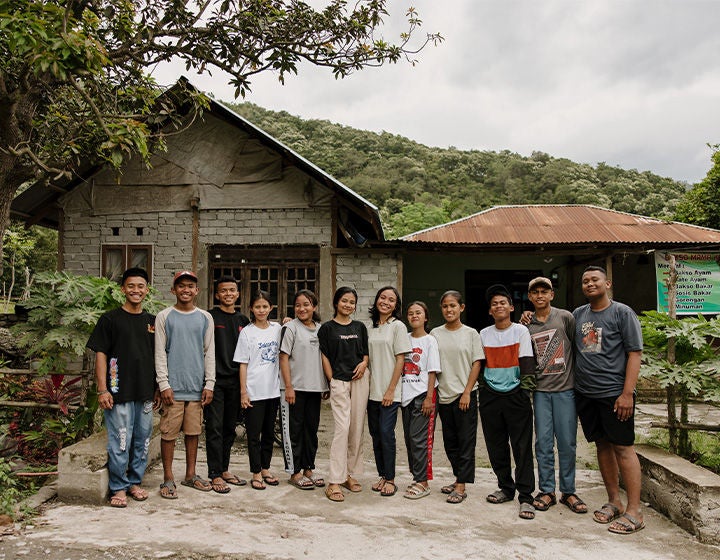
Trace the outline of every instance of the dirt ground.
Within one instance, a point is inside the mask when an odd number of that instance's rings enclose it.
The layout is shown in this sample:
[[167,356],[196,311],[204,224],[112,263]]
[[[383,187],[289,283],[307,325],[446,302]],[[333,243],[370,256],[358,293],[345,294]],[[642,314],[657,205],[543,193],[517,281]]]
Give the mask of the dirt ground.
[[[230,494],[203,493],[179,486],[179,500],[161,500],[156,489],[162,480],[162,469],[156,463],[147,472],[145,484],[152,494],[146,502],[130,502],[126,509],[50,502],[28,527],[4,536],[0,544],[0,560],[72,560],[180,558],[197,559],[290,559],[301,558],[344,559],[453,559],[482,558],[505,559],[604,559],[609,558],[718,560],[720,549],[702,544],[647,506],[645,512],[646,529],[634,535],[624,536],[608,534],[605,526],[593,522],[591,515],[576,515],[560,504],[538,515],[534,521],[519,520],[517,501],[491,506],[483,497],[496,489],[495,478],[488,466],[482,435],[478,434],[476,482],[468,487],[469,498],[460,505],[447,504],[438,487],[452,479],[442,445],[441,431],[438,425],[434,457],[435,477],[432,495],[414,502],[397,495],[386,499],[368,489],[375,478],[369,435],[365,436],[365,474],[359,477],[365,488],[360,494],[346,494],[346,502],[337,505],[326,499],[322,490],[300,491],[286,483],[279,448],[273,458],[273,469],[282,479],[281,485],[262,491],[233,487]],[[595,465],[594,451],[579,436],[577,485],[579,494],[594,510],[605,501],[604,487],[597,471],[587,468]],[[326,474],[332,423],[329,407],[323,407],[317,474]],[[242,437],[234,449],[230,470],[245,478],[250,475]],[[398,429],[398,484],[401,489],[411,482],[401,433]],[[177,480],[183,476],[184,454],[178,445],[174,467]],[[648,406],[648,413],[637,417],[640,431],[649,423],[655,410]],[[198,473],[205,474],[204,449],[200,450]]]

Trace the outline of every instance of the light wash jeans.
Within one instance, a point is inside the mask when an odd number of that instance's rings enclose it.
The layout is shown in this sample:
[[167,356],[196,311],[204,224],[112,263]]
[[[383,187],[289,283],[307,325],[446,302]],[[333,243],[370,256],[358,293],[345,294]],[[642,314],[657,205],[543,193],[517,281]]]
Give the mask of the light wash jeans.
[[112,409],[104,411],[105,423],[108,435],[107,451],[108,455],[109,488],[111,495],[122,490],[126,491],[133,485],[140,485],[147,465],[148,457],[148,450],[153,424],[153,414],[152,401],[133,401],[114,405]]
[[535,429],[536,434],[535,451],[538,469],[539,488],[542,493],[555,492],[555,471],[554,448],[556,441],[559,461],[559,488],[561,493],[566,494],[575,493],[577,418],[574,395],[574,390],[558,392],[534,392],[534,403]]

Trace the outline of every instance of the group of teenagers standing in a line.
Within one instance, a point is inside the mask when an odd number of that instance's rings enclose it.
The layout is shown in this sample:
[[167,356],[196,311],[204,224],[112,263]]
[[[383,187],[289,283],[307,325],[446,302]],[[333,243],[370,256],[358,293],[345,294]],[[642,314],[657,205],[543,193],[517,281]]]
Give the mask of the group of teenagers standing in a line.
[[[123,306],[101,317],[87,345],[95,351],[99,401],[107,423],[111,506],[126,507],[128,497],[143,501],[149,494],[140,486],[146,465],[153,408],[161,408],[161,452],[164,474],[159,495],[174,500],[178,495],[172,468],[175,441],[182,430],[185,438],[186,472],[181,484],[197,490],[229,493],[230,486],[248,484],[228,469],[239,409],[244,409],[252,489],[263,490],[280,482],[270,470],[276,418],[280,407],[284,460],[290,483],[302,491],[324,486],[328,500],[344,502],[344,491],[361,492],[363,430],[366,414],[378,476],[371,489],[385,498],[397,494],[395,425],[400,410],[412,481],[402,495],[411,500],[430,495],[435,417],[440,415],[444,445],[455,481],[441,488],[448,503],[459,504],[467,498],[466,485],[474,482],[478,414],[498,488],[485,498],[496,505],[518,497],[520,518],[529,519],[559,502],[577,514],[589,511],[575,491],[575,449],[578,416],[587,440],[596,442],[599,465],[609,501],[593,513],[593,519],[617,533],[632,533],[644,527],[640,506],[640,466],[634,448],[634,393],[640,366],[642,339],[639,323],[632,309],[609,298],[610,283],[602,267],[588,267],[582,275],[582,290],[589,302],[572,313],[551,306],[554,295],[551,279],[540,277],[530,281],[527,294],[535,312],[523,312],[522,324],[512,322],[513,299],[500,283],[487,289],[486,296],[493,324],[479,332],[460,321],[465,307],[461,293],[447,290],[439,301],[444,323],[428,333],[429,311],[425,302],[412,301],[404,312],[411,332],[405,328],[400,294],[392,285],[379,289],[370,310],[371,327],[353,318],[359,297],[353,287],[339,287],[333,297],[334,318],[320,323],[317,295],[307,289],[294,295],[294,319],[282,325],[269,320],[274,304],[268,292],[258,291],[249,302],[250,319],[235,309],[239,294],[236,280],[227,276],[216,280],[213,293],[220,306],[208,312],[195,307],[199,279],[187,269],[175,274],[172,290],[177,302],[154,317],[141,309],[149,278],[143,269],[128,269],[122,276]],[[321,400],[329,397],[334,421],[327,482],[315,473]],[[209,481],[194,470],[204,414]],[[534,418],[539,487],[536,496],[532,442]],[[559,499],[556,495],[554,447],[559,457]],[[619,474],[628,490],[626,505],[620,495]]]

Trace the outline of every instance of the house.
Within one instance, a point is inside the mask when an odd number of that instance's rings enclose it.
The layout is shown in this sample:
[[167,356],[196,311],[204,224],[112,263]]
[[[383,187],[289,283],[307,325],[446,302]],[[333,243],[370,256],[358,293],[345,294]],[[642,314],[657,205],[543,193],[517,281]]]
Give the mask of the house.
[[540,275],[551,278],[555,287],[555,306],[571,309],[585,302],[578,282],[585,267],[591,264],[604,266],[613,282],[614,296],[638,312],[656,309],[656,287],[654,251],[661,250],[706,252],[720,250],[720,231],[681,223],[661,220],[587,205],[520,205],[494,207],[467,217],[404,236],[402,240],[404,249],[403,266],[404,277],[403,292],[405,300],[420,299],[435,302],[446,289],[454,288],[464,292],[466,300],[466,322],[478,329],[491,323],[483,293],[493,283],[504,283],[514,296],[516,320],[522,310],[531,308],[527,299],[527,286],[530,279]]
[[239,305],[245,306],[254,290],[268,290],[277,304],[276,317],[292,316],[293,294],[302,287],[315,291],[321,298],[322,317],[332,317],[331,298],[336,287],[349,284],[359,290],[358,315],[364,318],[378,286],[397,283],[399,263],[397,249],[383,247],[384,238],[377,207],[221,103],[210,100],[208,109],[180,133],[167,135],[167,151],[153,155],[149,169],[138,158],[131,160],[118,172],[107,167],[92,168],[78,180],[64,185],[34,185],[13,200],[12,217],[59,229],[60,268],[75,273],[119,278],[126,266],[142,266],[148,270],[152,283],[168,301],[174,271],[190,268],[198,273],[201,292],[198,301],[203,308],[212,306],[212,281],[228,273],[239,280],[241,291]]

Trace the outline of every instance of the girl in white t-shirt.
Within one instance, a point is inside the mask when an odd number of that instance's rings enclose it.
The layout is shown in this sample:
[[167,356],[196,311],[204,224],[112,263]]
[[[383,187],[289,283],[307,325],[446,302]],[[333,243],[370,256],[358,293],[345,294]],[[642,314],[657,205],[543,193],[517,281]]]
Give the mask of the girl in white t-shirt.
[[281,400],[281,415],[283,430],[283,447],[287,472],[291,474],[290,483],[297,488],[306,490],[325,486],[324,479],[313,475],[318,444],[318,432],[320,417],[321,399],[328,396],[328,383],[323,370],[318,335],[320,324],[320,318],[317,312],[318,298],[312,291],[304,289],[297,292],[294,299],[295,319],[283,326],[280,349],[280,367],[284,396]]
[[416,300],[407,307],[407,319],[412,331],[408,335],[412,350],[406,356],[402,375],[401,404],[402,419],[409,466],[414,481],[404,493],[404,497],[410,499],[419,499],[430,494],[428,481],[432,479],[432,454],[435,428],[437,375],[440,371],[440,359],[437,340],[427,332],[428,316],[428,309],[425,303]]
[[278,354],[280,342],[281,326],[277,323],[269,321],[268,317],[273,307],[269,293],[264,291],[259,291],[251,298],[250,307],[252,323],[244,328],[240,333],[233,361],[240,363],[241,406],[245,411],[245,422],[248,444],[248,455],[252,474],[251,487],[257,490],[265,490],[266,484],[276,486],[280,481],[269,471],[274,441],[274,429],[279,403],[280,391]]

